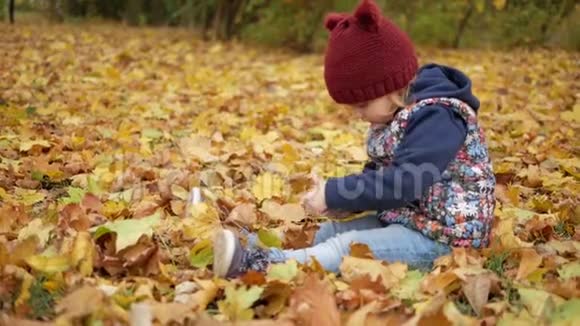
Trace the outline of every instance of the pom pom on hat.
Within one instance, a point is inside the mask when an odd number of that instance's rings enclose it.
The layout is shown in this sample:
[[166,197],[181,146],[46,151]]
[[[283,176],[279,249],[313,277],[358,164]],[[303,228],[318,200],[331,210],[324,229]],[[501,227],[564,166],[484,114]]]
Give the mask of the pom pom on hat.
[[326,17],[324,23],[325,27],[330,31],[332,31],[338,24],[341,21],[347,17],[348,17],[348,14],[344,13],[329,13]]
[[381,17],[381,12],[379,8],[374,1],[367,0],[363,0],[354,13],[354,17],[356,18],[360,25],[370,31],[377,31],[379,22]]

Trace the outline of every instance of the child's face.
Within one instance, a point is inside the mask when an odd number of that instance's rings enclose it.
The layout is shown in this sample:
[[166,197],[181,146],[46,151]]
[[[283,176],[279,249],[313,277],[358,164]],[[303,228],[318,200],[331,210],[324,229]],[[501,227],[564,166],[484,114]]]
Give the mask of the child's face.
[[390,122],[393,118],[395,112],[396,112],[398,105],[394,103],[393,97],[388,95],[366,102],[358,103],[351,106],[357,111],[357,112],[362,119],[373,124],[385,124]]

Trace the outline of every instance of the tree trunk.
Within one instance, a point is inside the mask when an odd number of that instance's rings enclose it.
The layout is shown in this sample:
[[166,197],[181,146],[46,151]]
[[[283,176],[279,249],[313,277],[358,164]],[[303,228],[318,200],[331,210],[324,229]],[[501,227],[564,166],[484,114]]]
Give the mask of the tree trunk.
[[226,5],[227,0],[219,0],[214,14],[213,25],[213,32],[212,39],[220,39],[222,34],[221,32],[224,16],[224,14],[227,4]]
[[15,0],[10,0],[9,3],[9,20],[11,24],[14,24],[15,22],[14,14],[15,6]]
[[231,6],[230,6],[227,19],[227,24],[225,27],[226,38],[229,39],[234,36],[235,32],[234,28],[236,24],[236,20],[238,16],[243,9],[245,5],[245,0],[235,0]]
[[541,26],[541,42],[545,43],[548,40],[549,32],[555,30],[574,9],[574,1],[567,0],[563,0],[560,5],[560,8],[558,8],[558,12],[554,15],[549,15],[546,20]]
[[137,26],[140,22],[140,16],[142,12],[142,1],[140,0],[128,0],[127,5],[125,13],[125,18],[126,22],[130,25]]
[[166,14],[165,13],[165,7],[163,1],[164,0],[151,0],[150,3],[151,23],[155,25],[160,25],[164,23],[165,21]]
[[[191,28],[195,26],[196,16],[196,9],[194,5],[193,0],[188,0],[185,5],[185,9],[184,13],[180,16],[181,25]],[[205,2],[202,2],[203,6],[206,7]]]
[[473,13],[474,7],[473,3],[470,1],[467,9],[464,15],[459,24],[458,29],[453,42],[453,46],[454,48],[458,48],[460,44],[461,39],[466,28],[468,24],[468,22]]
[[49,15],[49,19],[54,22],[61,22],[63,21],[63,17],[62,12],[59,8],[59,0],[50,0],[49,3],[48,7]]
[[202,38],[205,40],[209,40],[209,34],[208,36],[211,27],[212,21],[211,17],[212,9],[208,5],[204,5],[202,8],[201,18],[200,19],[202,28],[201,29]]
[[97,3],[98,0],[87,0],[87,4],[86,15],[90,17],[94,17],[98,15],[99,13]]

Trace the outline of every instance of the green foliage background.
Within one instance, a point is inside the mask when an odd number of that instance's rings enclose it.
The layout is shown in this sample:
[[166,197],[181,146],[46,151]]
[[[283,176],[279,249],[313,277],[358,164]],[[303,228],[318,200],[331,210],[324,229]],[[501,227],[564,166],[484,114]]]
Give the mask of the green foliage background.
[[[321,50],[324,46],[326,37],[322,22],[325,13],[329,11],[351,11],[359,0],[112,0],[16,0],[17,8],[21,10],[35,10],[45,14],[54,20],[75,21],[91,18],[100,18],[122,21],[131,25],[159,25],[182,26],[194,28],[209,39],[225,39],[236,38],[268,45],[289,47],[301,51]],[[553,46],[580,51],[580,5],[574,0],[464,0],[442,1],[418,0],[377,0],[385,12],[410,34],[413,40],[421,45],[438,47],[499,48],[529,46]],[[5,9],[9,0],[0,0],[0,5]],[[1,14],[6,17],[4,9]]]

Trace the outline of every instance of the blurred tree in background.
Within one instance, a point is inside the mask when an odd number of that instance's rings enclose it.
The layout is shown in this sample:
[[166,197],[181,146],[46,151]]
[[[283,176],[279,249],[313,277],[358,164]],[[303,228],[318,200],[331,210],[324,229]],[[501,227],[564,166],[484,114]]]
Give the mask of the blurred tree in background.
[[[89,18],[100,18],[125,22],[130,25],[155,25],[186,26],[197,30],[207,39],[225,39],[238,38],[276,46],[285,46],[304,51],[319,50],[324,46],[327,37],[322,25],[323,15],[329,11],[351,11],[359,0],[54,0],[16,0],[17,9],[41,11],[55,21],[81,20]],[[580,50],[580,7],[575,0],[467,0],[445,1],[421,0],[377,0],[385,12],[407,31],[416,42],[422,45],[444,47],[501,47],[551,45]],[[9,0],[0,0],[0,4],[4,9]]]

